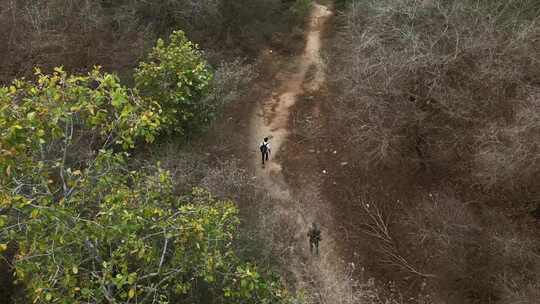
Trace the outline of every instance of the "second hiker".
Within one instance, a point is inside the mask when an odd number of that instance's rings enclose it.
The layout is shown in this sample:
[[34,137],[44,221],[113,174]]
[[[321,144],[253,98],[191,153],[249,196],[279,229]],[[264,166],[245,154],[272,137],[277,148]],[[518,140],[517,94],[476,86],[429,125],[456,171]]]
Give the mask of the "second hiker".
[[319,255],[319,243],[321,240],[321,232],[319,228],[316,223],[312,223],[312,227],[308,231],[307,235],[309,239],[310,247],[310,251],[313,255],[313,251],[315,251],[315,255]]

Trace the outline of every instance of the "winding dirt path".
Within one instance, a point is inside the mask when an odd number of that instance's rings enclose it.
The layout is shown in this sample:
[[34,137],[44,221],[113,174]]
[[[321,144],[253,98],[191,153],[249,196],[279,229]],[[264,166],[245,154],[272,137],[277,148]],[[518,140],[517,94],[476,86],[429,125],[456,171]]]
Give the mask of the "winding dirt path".
[[[280,217],[295,228],[295,247],[291,249],[291,260],[287,264],[291,272],[295,275],[298,289],[304,289],[308,303],[357,303],[352,295],[352,282],[346,271],[346,267],[335,249],[336,240],[333,236],[338,235],[332,220],[331,211],[319,192],[319,180],[315,177],[299,189],[292,189],[285,181],[280,160],[290,132],[289,127],[290,109],[297,101],[297,97],[303,94],[316,91],[324,84],[325,78],[323,62],[320,56],[321,44],[321,34],[332,13],[326,6],[314,4],[310,17],[306,37],[306,45],[303,54],[292,59],[293,68],[281,74],[279,87],[274,91],[273,97],[261,103],[252,116],[250,134],[250,145],[256,148],[265,136],[269,136],[272,150],[271,160],[265,167],[261,166],[260,153],[254,159],[254,165],[257,181],[275,198],[282,203],[276,208]],[[316,257],[311,256],[306,233],[312,221],[322,224],[321,256]]]
[[[250,144],[256,148],[265,136],[269,136],[271,140],[272,161],[267,164],[266,168],[261,168],[260,158],[256,158],[256,173],[259,178],[272,193],[282,199],[291,199],[290,192],[283,179],[280,162],[276,160],[280,152],[280,149],[287,139],[289,132],[289,125],[290,109],[296,102],[298,96],[306,92],[306,90],[315,91],[324,83],[325,79],[323,64],[319,54],[321,47],[321,33],[326,22],[333,13],[326,7],[315,3],[310,16],[306,39],[306,46],[302,56],[294,59],[296,72],[284,72],[283,79],[281,85],[271,99],[264,101],[253,116],[251,124],[251,137]],[[310,68],[316,70],[314,77],[310,81],[306,81],[306,76]]]

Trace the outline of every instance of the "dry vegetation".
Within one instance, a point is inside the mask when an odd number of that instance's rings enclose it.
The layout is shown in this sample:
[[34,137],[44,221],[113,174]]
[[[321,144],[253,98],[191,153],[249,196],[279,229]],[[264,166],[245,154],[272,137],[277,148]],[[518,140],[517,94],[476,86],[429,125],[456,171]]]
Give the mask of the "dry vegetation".
[[67,0],[42,1],[24,0],[0,0],[0,41],[4,42],[0,46],[0,83],[6,83],[15,77],[32,75],[33,68],[39,66],[45,69],[63,65],[67,71],[85,71],[98,63],[109,71],[114,71],[129,79],[132,70],[154,44],[158,37],[167,37],[173,30],[182,29],[187,33],[189,39],[202,45],[213,63],[217,63],[223,59],[238,56],[255,55],[261,46],[271,41],[277,43],[277,47],[286,45],[286,39],[273,39],[282,33],[299,24],[293,1],[270,0],[258,1],[190,0],[147,1],[139,0]]
[[540,6],[536,1],[381,1],[377,2],[361,1],[353,4],[349,13],[344,17],[346,24],[341,43],[346,49],[336,59],[343,76],[336,79],[345,93],[337,113],[347,121],[343,124],[352,128],[345,140],[362,149],[365,163],[374,166],[403,164],[423,169],[443,169],[453,176],[468,177],[467,182],[487,188],[531,186],[540,171],[540,165],[537,155],[539,124],[537,112],[539,104],[538,81],[540,64],[538,51],[540,47],[538,17]]
[[351,192],[343,197],[351,200],[349,214],[360,215],[360,219],[350,216],[348,225],[354,229],[360,221],[366,225],[356,232],[370,235],[370,249],[378,253],[377,272],[393,280],[405,278],[418,288],[425,282],[440,303],[535,303],[540,297],[540,259],[538,243],[538,218],[534,218],[540,192],[540,94],[540,2],[531,0],[493,1],[388,0],[380,1],[345,1],[330,59],[329,72],[333,77],[331,90],[336,97],[332,107],[328,133],[336,137],[334,143],[346,143],[345,153],[353,167],[344,174],[355,175],[356,183],[349,183]]

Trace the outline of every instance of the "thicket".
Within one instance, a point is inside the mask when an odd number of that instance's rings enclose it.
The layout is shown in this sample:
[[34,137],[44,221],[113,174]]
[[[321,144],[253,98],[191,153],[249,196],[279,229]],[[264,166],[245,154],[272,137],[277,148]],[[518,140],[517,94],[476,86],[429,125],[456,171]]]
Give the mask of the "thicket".
[[[233,202],[215,197],[201,188],[179,190],[169,171],[154,163],[137,164],[130,154],[137,146],[154,141],[160,134],[198,129],[209,123],[216,110],[213,102],[232,98],[236,87],[242,86],[240,75],[248,76],[249,70],[245,66],[232,76],[225,73],[234,63],[216,73],[216,81],[212,80],[212,72],[194,45],[187,40],[181,32],[174,32],[167,46],[161,40],[149,56],[149,61],[141,64],[137,72],[137,88],[131,89],[121,84],[117,76],[95,69],[86,75],[72,75],[57,67],[51,75],[36,70],[34,80],[17,79],[0,90],[0,249],[17,285],[23,290],[12,299],[16,303],[66,303],[74,301],[93,303],[165,303],[188,302],[221,303],[287,303],[293,300],[278,278],[267,269],[249,262],[237,249],[239,223],[238,210]],[[231,90],[214,90],[223,83],[232,84]]]
[[497,187],[530,187],[540,171],[540,164],[536,155],[539,121],[536,114],[538,105],[538,56],[539,42],[535,38],[539,30],[536,20],[540,6],[536,1],[454,1],[446,2],[384,1],[380,2],[356,1],[347,16],[347,31],[343,36],[343,44],[346,48],[339,66],[345,68],[340,79],[345,95],[340,104],[343,117],[352,128],[348,141],[358,144],[366,158],[365,162],[375,167],[379,164],[442,168],[453,176],[468,177],[468,183],[490,189]]
[[346,9],[340,19],[339,38],[334,45],[329,72],[334,75],[333,88],[340,95],[334,105],[332,133],[338,136],[337,141],[345,142],[353,165],[376,190],[357,190],[352,192],[367,198],[356,205],[365,216],[366,232],[377,237],[376,250],[382,253],[381,264],[396,268],[401,272],[434,282],[442,297],[451,302],[533,303],[538,297],[539,277],[538,247],[532,240],[531,211],[538,207],[535,202],[539,191],[540,163],[538,153],[540,133],[539,106],[540,49],[539,2],[530,0],[494,1],[372,1],[341,1]]
[[156,45],[150,53],[147,62],[141,62],[135,73],[135,86],[144,95],[154,99],[161,105],[163,111],[162,118],[164,124],[168,125],[171,130],[181,134],[198,129],[208,124],[216,111],[214,103],[203,103],[203,96],[208,95],[212,74],[209,67],[197,47],[185,37],[184,32],[176,31],[170,35],[170,42],[166,45],[162,39],[158,40]]
[[203,46],[207,53],[216,62],[232,57],[256,54],[262,45],[274,40],[274,36],[280,33],[288,33],[290,29],[300,23],[303,16],[298,4],[307,1],[263,0],[259,1],[243,0],[178,0],[156,1],[130,0],[113,1],[107,0],[56,0],[52,1],[16,0],[0,0],[0,42],[0,83],[7,84],[14,78],[25,76],[32,76],[31,70],[37,66],[48,72],[57,66],[64,66],[68,72],[84,72],[96,65],[103,66],[106,71],[114,71],[120,75],[122,79],[130,79],[133,70],[159,37],[166,37],[178,29],[183,29],[191,40]]

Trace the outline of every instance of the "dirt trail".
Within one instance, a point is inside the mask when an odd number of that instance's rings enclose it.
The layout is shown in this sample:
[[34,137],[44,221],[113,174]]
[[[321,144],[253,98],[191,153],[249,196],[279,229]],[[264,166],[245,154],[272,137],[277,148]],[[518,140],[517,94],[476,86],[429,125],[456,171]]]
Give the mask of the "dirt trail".
[[[271,136],[272,157],[274,160],[269,163],[266,168],[261,168],[260,164],[256,163],[257,176],[273,191],[281,198],[291,199],[283,180],[280,163],[275,160],[279,153],[281,147],[289,134],[288,126],[291,107],[296,103],[297,97],[307,90],[313,91],[318,89],[325,80],[324,70],[319,52],[321,48],[321,32],[324,28],[325,23],[332,14],[326,6],[315,4],[311,14],[306,37],[306,47],[301,57],[292,59],[298,62],[294,64],[297,71],[289,72],[285,71],[282,77],[281,85],[271,99],[264,101],[256,111],[251,123],[251,145],[256,148],[264,136]],[[316,70],[313,79],[305,81],[309,68]]]
[[[299,189],[293,189],[285,182],[280,161],[289,133],[290,108],[297,102],[297,97],[306,93],[317,91],[325,82],[324,66],[320,56],[321,44],[321,35],[326,23],[333,13],[324,5],[314,4],[310,17],[306,37],[306,46],[302,55],[292,59],[292,69],[282,72],[279,78],[280,83],[271,98],[261,103],[252,116],[250,145],[257,148],[263,137],[270,136],[272,153],[270,161],[265,168],[261,167],[260,152],[254,159],[256,177],[261,186],[268,190],[270,195],[282,202],[277,208],[278,214],[295,228],[295,248],[290,248],[293,259],[287,263],[298,284],[297,288],[306,290],[307,300],[312,303],[356,303],[352,293],[352,282],[346,272],[346,267],[335,249],[336,226],[332,222],[331,208],[321,198],[318,177],[313,177]],[[323,240],[321,244],[321,256],[311,257],[306,233],[312,221],[322,224]]]

